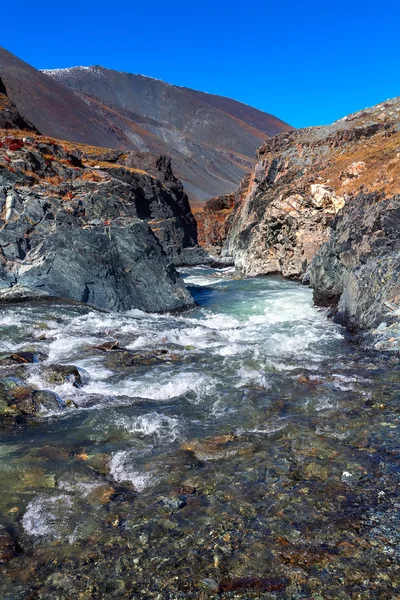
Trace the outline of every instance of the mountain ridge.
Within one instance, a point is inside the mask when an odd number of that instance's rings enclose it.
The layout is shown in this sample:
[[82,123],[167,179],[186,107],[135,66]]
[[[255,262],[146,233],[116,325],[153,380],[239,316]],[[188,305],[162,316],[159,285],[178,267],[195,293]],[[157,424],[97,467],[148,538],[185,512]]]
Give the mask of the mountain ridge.
[[[140,151],[159,151],[171,155],[176,173],[182,180],[192,200],[205,200],[213,196],[234,191],[245,173],[253,164],[256,149],[267,135],[273,135],[278,131],[288,131],[292,128],[275,117],[234,100],[180,86],[140,74],[134,74],[94,65],[60,69],[44,70],[43,73],[74,91],[87,103],[98,110],[130,139],[134,149]],[[132,132],[132,126],[142,128]]]

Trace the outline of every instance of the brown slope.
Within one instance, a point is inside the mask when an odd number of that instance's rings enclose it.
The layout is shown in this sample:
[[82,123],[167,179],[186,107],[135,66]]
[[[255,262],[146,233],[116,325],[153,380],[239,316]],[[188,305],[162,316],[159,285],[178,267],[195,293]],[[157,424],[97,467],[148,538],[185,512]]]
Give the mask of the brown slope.
[[184,88],[193,95],[197,95],[205,102],[247,124],[256,130],[265,134],[266,136],[271,137],[280,133],[291,131],[293,127],[276,117],[253,107],[229,98]]
[[4,49],[0,47],[0,76],[10,99],[14,102],[20,114],[31,122],[44,134],[71,141],[86,142],[96,145],[110,147],[130,147],[122,134],[111,127],[109,123],[105,122],[74,92],[32,67]]

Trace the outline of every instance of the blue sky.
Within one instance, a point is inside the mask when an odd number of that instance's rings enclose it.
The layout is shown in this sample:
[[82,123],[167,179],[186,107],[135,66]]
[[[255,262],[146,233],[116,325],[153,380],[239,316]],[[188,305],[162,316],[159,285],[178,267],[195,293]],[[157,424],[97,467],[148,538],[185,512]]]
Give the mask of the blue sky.
[[341,0],[266,1],[208,0],[187,2],[170,0],[140,2],[126,1],[83,0],[71,3],[43,0],[39,3],[9,0],[2,9],[3,23],[0,44],[37,68],[50,68],[97,64],[118,70],[144,74],[176,84],[231,97],[271,113],[297,127],[329,123],[347,114],[400,94],[400,0],[387,0],[383,2]]

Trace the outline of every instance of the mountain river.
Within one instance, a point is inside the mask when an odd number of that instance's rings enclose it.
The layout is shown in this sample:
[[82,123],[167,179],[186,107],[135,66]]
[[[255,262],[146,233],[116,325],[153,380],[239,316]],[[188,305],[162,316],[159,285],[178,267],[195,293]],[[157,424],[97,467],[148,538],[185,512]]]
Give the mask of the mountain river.
[[[199,267],[180,270],[198,305],[194,310],[174,315],[146,314],[136,310],[121,314],[104,313],[76,304],[23,304],[3,306],[0,315],[0,354],[32,347],[40,362],[18,366],[17,375],[34,388],[54,390],[70,407],[49,412],[36,419],[0,421],[0,593],[1,600],[108,599],[252,598],[375,599],[400,598],[399,404],[400,374],[398,357],[366,352],[339,326],[328,319],[326,311],[313,306],[310,289],[276,277],[238,279],[232,269],[215,270]],[[74,365],[81,370],[79,388],[73,374],[55,382],[50,375],[54,364]],[[14,540],[12,551],[2,550],[1,537]]]

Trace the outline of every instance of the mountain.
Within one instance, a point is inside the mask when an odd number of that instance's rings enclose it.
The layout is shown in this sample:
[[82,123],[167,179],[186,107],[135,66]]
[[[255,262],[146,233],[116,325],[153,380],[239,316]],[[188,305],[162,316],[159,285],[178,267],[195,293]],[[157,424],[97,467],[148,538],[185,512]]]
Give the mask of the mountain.
[[186,190],[193,199],[203,200],[217,194],[233,192],[246,171],[251,167],[256,149],[265,138],[292,128],[275,117],[230,99],[175,86],[153,78],[116,71],[97,66],[50,70],[44,71],[49,77],[75,91],[87,104],[126,136],[132,149],[143,151],[154,151],[172,155],[174,171],[183,180]]
[[59,139],[104,147],[171,155],[174,171],[182,180],[191,200],[201,202],[213,196],[229,193],[236,189],[244,174],[253,166],[255,150],[265,138],[283,131],[291,131],[291,127],[273,116],[233,100],[172,85],[144,76],[118,72],[100,67],[79,67],[40,72],[0,47],[0,76],[8,94],[21,116],[29,121],[42,133]]
[[9,100],[14,103],[22,118],[27,119],[42,133],[61,139],[107,147],[123,146],[124,141],[123,136],[111,128],[109,123],[104,122],[79,96],[70,90],[19,59],[4,49],[0,47],[0,76]]

